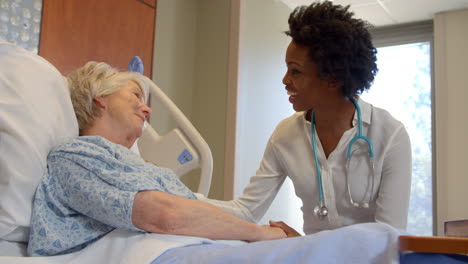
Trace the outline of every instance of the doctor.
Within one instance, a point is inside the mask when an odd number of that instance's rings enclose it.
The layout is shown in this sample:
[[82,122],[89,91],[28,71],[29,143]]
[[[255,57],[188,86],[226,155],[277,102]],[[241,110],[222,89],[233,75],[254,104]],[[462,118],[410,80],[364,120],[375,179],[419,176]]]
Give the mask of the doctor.
[[[295,114],[279,123],[269,140],[260,167],[241,197],[232,201],[209,201],[229,212],[248,221],[257,222],[262,218],[272,202],[287,176],[293,181],[296,194],[303,202],[304,233],[308,234],[358,223],[373,222],[383,222],[400,229],[406,229],[411,179],[411,148],[409,138],[403,124],[394,118],[386,111],[373,106],[358,97],[362,92],[370,88],[377,70],[376,61],[376,50],[371,41],[366,22],[355,18],[348,8],[326,1],[296,8],[289,17],[289,30],[285,33],[293,39],[287,48],[285,61],[287,68],[283,81]],[[291,236],[298,236],[297,232],[282,222],[269,222],[273,226],[281,227]]]

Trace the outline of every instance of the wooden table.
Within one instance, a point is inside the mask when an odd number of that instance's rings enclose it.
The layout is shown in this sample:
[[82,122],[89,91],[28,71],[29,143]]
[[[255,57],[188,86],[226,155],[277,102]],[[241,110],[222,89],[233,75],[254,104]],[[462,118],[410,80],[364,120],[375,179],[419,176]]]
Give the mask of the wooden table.
[[420,252],[433,253],[456,254],[468,254],[468,237],[450,237],[434,236],[430,237],[424,236],[399,236],[399,249],[402,251],[407,251]]

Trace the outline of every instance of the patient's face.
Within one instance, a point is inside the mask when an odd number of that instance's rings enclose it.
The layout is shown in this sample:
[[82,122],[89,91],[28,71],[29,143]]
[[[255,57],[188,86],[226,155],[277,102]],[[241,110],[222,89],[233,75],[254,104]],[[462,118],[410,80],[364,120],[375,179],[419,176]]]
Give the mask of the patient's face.
[[126,140],[130,140],[134,141],[141,136],[144,122],[150,116],[151,110],[144,102],[144,95],[137,83],[130,81],[128,84],[116,92],[110,95],[105,97],[107,104],[106,112],[107,112],[112,128],[115,129],[115,133],[122,137],[126,137]]

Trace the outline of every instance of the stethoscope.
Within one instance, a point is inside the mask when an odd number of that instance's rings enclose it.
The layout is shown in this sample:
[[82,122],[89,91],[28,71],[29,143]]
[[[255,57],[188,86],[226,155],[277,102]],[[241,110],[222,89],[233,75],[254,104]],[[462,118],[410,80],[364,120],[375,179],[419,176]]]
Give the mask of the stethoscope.
[[[354,98],[350,98],[356,109],[358,117],[358,135],[352,138],[348,146],[347,153],[346,171],[347,191],[349,196],[349,200],[352,206],[358,208],[368,208],[371,201],[372,194],[374,187],[374,160],[373,162],[374,155],[373,146],[371,141],[366,137],[362,135],[362,125],[361,112],[360,108],[358,104]],[[364,201],[367,195],[365,195],[360,203],[355,202],[352,198],[348,172],[349,170],[349,166],[352,154],[352,147],[355,142],[360,139],[365,141],[367,143],[369,150],[369,163],[371,175],[371,187],[369,197],[367,202]],[[316,165],[317,181],[319,192],[319,203],[314,209],[315,214],[320,217],[324,217],[328,215],[328,209],[325,202],[323,194],[323,188],[320,165],[318,159],[316,151],[315,126],[315,114],[312,109],[311,118],[311,130],[312,146],[315,164]]]

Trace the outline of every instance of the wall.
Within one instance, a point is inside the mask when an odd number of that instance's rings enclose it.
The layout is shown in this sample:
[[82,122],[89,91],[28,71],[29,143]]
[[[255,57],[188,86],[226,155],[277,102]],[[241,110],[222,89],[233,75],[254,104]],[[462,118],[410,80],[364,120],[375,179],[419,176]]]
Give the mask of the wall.
[[466,102],[468,98],[468,82],[466,64],[468,57],[468,37],[466,29],[468,25],[468,9],[437,14],[434,21],[435,85],[436,130],[437,186],[437,208],[438,234],[443,234],[443,221],[468,218],[468,197],[467,192],[468,182],[467,155],[468,143],[468,106]]
[[[245,187],[258,168],[268,139],[279,121],[289,116],[294,112],[290,103],[282,81],[283,76],[286,70],[285,59],[285,52],[290,40],[283,32],[288,29],[287,20],[291,11],[288,7],[279,1],[271,0],[258,0],[254,1],[240,0],[239,21],[237,88],[237,96],[236,129],[235,140],[235,152],[234,175],[232,189],[232,197],[236,198],[240,196]],[[302,230],[302,218],[300,210],[301,203],[294,193],[294,188],[288,178],[270,208],[260,223],[267,224],[269,219],[276,220],[283,220],[298,230]],[[228,188],[225,186],[226,193]]]
[[[212,183],[209,197],[219,199],[223,198],[226,109],[227,77],[229,40],[229,22],[230,0],[159,0],[157,9],[156,32],[153,78],[160,88],[164,90],[199,131],[211,148],[214,163]],[[151,123],[161,134],[173,127],[173,123],[167,117],[165,112],[154,105]],[[198,181],[195,172],[181,178],[191,189],[196,189]]]
[[194,108],[193,107],[194,123],[210,146],[213,156],[214,163],[212,185],[209,196],[212,198],[223,199],[224,173],[224,166],[226,123],[226,105],[228,62],[229,38],[229,14],[230,0],[199,0],[198,14],[197,47],[197,53],[195,69],[195,90],[193,98]]
[[[197,5],[197,1],[183,0],[159,0],[157,3],[156,26],[154,54],[153,61],[153,80],[174,102],[187,117],[188,119],[192,120],[192,95],[194,88],[194,79],[195,65],[197,17],[196,15]],[[151,121],[152,126],[159,132],[164,133],[170,130],[174,125],[167,115],[157,104],[153,103],[152,107],[153,111]]]

